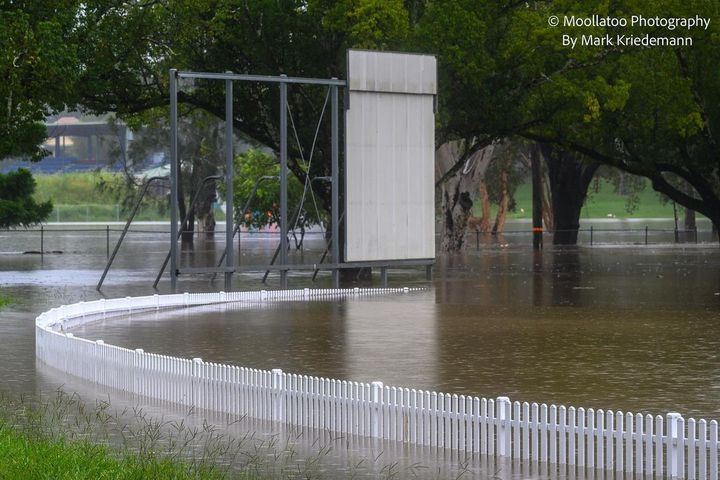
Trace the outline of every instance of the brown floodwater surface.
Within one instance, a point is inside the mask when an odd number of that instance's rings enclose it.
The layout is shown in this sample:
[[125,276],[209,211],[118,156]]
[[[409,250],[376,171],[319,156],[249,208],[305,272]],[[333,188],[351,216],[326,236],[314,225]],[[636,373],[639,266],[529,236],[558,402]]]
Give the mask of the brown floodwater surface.
[[[430,283],[421,270],[389,270],[390,286],[423,286],[427,289],[403,295],[353,298],[336,301],[288,302],[247,307],[229,306],[225,310],[196,308],[181,311],[138,314],[83,326],[74,333],[80,336],[159,353],[265,369],[278,368],[290,372],[357,381],[382,381],[386,384],[489,397],[507,395],[513,400],[550,403],[658,414],[677,411],[688,417],[720,419],[720,249],[717,244],[592,246],[531,252],[528,236],[484,239],[461,255],[439,257]],[[41,257],[19,253],[36,246],[37,232],[0,232],[0,289],[16,301],[0,313],[0,390],[13,394],[45,395],[67,381],[34,361],[34,318],[43,311],[60,304],[102,298],[94,288],[105,262],[106,232],[102,230],[88,233],[45,233],[45,248],[65,252]],[[108,297],[152,294],[151,284],[167,250],[167,234],[131,232],[101,292]],[[184,264],[210,265],[222,254],[224,234],[199,242],[183,253]],[[271,258],[278,237],[260,235],[244,238],[242,262],[257,265]],[[222,279],[212,282],[208,275],[180,278],[179,291],[222,291]],[[279,287],[277,277],[271,276],[267,286],[260,284],[261,273],[234,276],[233,290],[254,290]],[[292,261],[317,262],[325,245],[319,236],[309,236],[303,253],[292,251]],[[290,287],[329,286],[329,276],[323,273],[315,285],[306,273],[290,275]],[[115,400],[121,396],[105,390],[94,393]],[[169,293],[167,276],[158,293]],[[351,286],[378,286],[378,277],[371,282]]]
[[[427,291],[396,296],[352,298],[334,302],[293,302],[219,312],[194,309],[179,313],[146,314],[90,325],[78,331],[79,335],[155,352],[265,369],[280,368],[288,372],[359,381],[381,380],[386,384],[491,397],[507,394],[511,399],[658,414],[676,410],[687,416],[720,418],[720,308],[720,256],[715,248],[589,248],[548,250],[535,255],[525,247],[489,247],[483,250],[440,260]],[[422,285],[421,274],[407,281]]]

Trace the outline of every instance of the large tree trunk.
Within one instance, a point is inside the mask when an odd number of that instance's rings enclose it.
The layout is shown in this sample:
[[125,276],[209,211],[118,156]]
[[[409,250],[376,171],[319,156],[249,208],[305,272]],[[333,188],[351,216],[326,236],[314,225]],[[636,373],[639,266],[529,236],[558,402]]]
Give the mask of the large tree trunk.
[[481,233],[486,233],[490,231],[491,204],[487,190],[487,187],[484,179],[480,179],[479,183],[478,200],[481,205],[481,217],[475,217],[471,215],[468,218],[468,228],[472,228]]
[[212,205],[216,199],[216,182],[213,181],[208,183],[204,189],[200,193],[195,207],[198,224],[198,231],[206,234],[210,237],[214,234],[216,223],[212,209]]
[[584,161],[576,154],[548,144],[542,144],[541,148],[547,165],[551,194],[551,199],[555,224],[555,231],[552,242],[556,245],[575,245],[577,240],[581,210],[585,200],[590,183],[600,164],[592,161]]
[[550,188],[548,184],[547,176],[543,173],[542,180],[542,190],[541,194],[542,206],[542,216],[546,231],[554,232],[555,228],[555,225],[552,207],[550,197]]
[[501,192],[498,210],[492,232],[494,234],[502,233],[506,222],[509,203],[507,170],[503,168],[500,174],[500,188]]
[[[178,184],[177,188],[178,196],[178,219],[180,222],[181,244],[193,244],[194,216],[193,212],[188,213],[184,190],[181,178],[179,173],[178,178]],[[183,220],[188,215],[188,221],[183,223]]]
[[[464,246],[467,223],[472,210],[473,204],[472,198],[477,191],[480,179],[484,173],[491,158],[494,147],[491,145],[468,156],[463,165],[457,172],[446,180],[441,186],[442,229],[443,233],[441,244],[441,250],[445,252],[459,252]],[[442,145],[436,152],[436,178],[440,178],[454,166],[463,157],[464,145],[460,142],[450,142]]]

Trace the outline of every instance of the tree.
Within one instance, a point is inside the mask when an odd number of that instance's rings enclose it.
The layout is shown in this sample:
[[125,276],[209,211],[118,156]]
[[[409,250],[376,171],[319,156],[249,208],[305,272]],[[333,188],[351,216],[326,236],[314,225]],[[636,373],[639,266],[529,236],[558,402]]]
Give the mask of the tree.
[[[595,55],[603,60],[583,74],[571,72],[554,82],[563,85],[563,90],[547,85],[542,95],[537,96],[532,109],[537,112],[562,109],[543,125],[527,129],[524,135],[529,138],[554,143],[591,159],[649,179],[654,189],[682,205],[705,215],[716,225],[720,222],[720,164],[715,131],[720,120],[719,79],[708,72],[716,71],[720,65],[720,28],[712,21],[707,30],[697,29],[681,33],[692,40],[692,46],[644,48],[586,48],[584,55]],[[681,3],[667,1],[636,4],[629,2],[616,3],[608,14],[619,15],[630,10],[650,16],[696,16],[714,17],[717,13],[717,4],[708,2]],[[563,107],[559,95],[563,91],[572,92],[564,97],[573,100],[574,108]],[[623,34],[643,35],[649,33],[640,28],[628,28]],[[576,54],[565,52],[570,59]]]
[[29,1],[25,2],[3,2],[0,6],[0,74],[4,81],[0,82],[0,98],[4,99],[0,114],[0,159],[12,156],[37,161],[48,154],[41,146],[47,136],[43,122],[46,116],[62,110],[66,104],[71,104],[79,65],[73,40],[73,30],[78,4],[71,0],[61,0],[56,2]]
[[9,228],[19,226],[28,227],[43,221],[47,219],[52,211],[52,202],[37,203],[32,196],[35,190],[36,184],[29,170],[20,168],[16,171],[0,175],[0,228]]
[[[477,2],[469,0],[443,0],[430,3],[419,25],[420,42],[439,54],[440,91],[447,92],[441,103],[439,138],[476,138],[478,149],[500,138],[517,134],[535,141],[550,143],[592,161],[607,164],[650,179],[654,189],[720,223],[720,162],[715,138],[720,112],[720,79],[707,73],[715,71],[720,63],[720,27],[713,21],[707,30],[697,29],[687,32],[693,46],[674,48],[647,48],[614,46],[570,49],[562,44],[562,34],[660,35],[639,27],[616,31],[611,28],[572,29],[548,27],[549,15],[605,16],[626,17],[629,12],[652,16],[702,16],[710,18],[717,14],[716,2],[586,2],[582,3],[559,0],[551,2]],[[443,182],[462,169],[462,158],[438,181]],[[683,183],[692,186],[692,193],[683,193]]]
[[[250,228],[260,228],[279,224],[279,183],[274,179],[266,178],[261,181],[261,177],[279,177],[279,165],[276,159],[271,154],[252,148],[235,157],[235,168],[236,174],[233,180],[234,202],[236,222]],[[300,230],[302,238],[306,227],[326,221],[326,216],[318,209],[308,185],[306,190],[296,177],[290,176],[288,180],[288,214],[290,222],[287,229],[291,231]],[[299,240],[297,244],[299,248],[303,240]],[[220,190],[224,190],[222,184]]]
[[468,145],[460,141],[443,143],[436,153],[436,178],[445,176],[448,170],[453,168],[457,163],[459,158],[465,158],[463,167],[456,175],[452,175],[447,181],[441,183],[441,200],[443,235],[441,245],[441,250],[451,252],[460,250],[464,244],[466,227],[473,207],[473,198],[477,192],[480,184],[480,180],[484,175],[492,158],[495,146],[491,145],[476,151],[471,156],[467,155],[468,150],[473,149],[473,145]]
[[596,162],[583,160],[578,154],[571,151],[561,149],[554,145],[542,144],[541,148],[548,172],[554,223],[553,243],[557,245],[575,245],[577,241],[580,215],[587,195],[588,188],[600,164]]
[[[457,182],[468,159],[479,150],[523,132],[532,126],[547,121],[548,112],[533,112],[528,106],[535,92],[541,89],[549,75],[558,75],[570,67],[557,59],[557,55],[545,56],[551,48],[539,32],[538,25],[544,24],[547,29],[547,17],[540,11],[528,7],[525,2],[480,2],[472,0],[443,0],[429,3],[416,31],[417,47],[437,54],[440,97],[438,123],[437,142],[460,141],[472,146],[437,178],[436,187],[443,189],[446,182]],[[467,218],[452,216],[458,220],[453,225],[445,224],[445,234],[459,239]],[[462,247],[462,243],[446,242],[454,251]],[[469,192],[460,192],[459,198],[463,198]]]
[[[217,175],[220,168],[224,163],[224,125],[217,118],[197,109],[183,109],[178,120],[178,148],[180,160],[178,198],[178,213],[181,220],[188,216],[182,227],[184,241],[192,243],[196,219],[200,225],[200,230],[206,233],[214,233],[215,221],[211,207],[216,199],[217,182],[213,179],[201,185],[207,177]],[[152,109],[132,117],[128,128],[134,129],[134,139],[127,149],[122,148],[121,142],[112,142],[109,149],[111,164],[119,160],[123,168],[123,174],[120,178],[102,179],[98,186],[102,189],[112,192],[122,203],[124,210],[132,208],[143,182],[148,180],[143,173],[149,166],[148,160],[151,155],[160,154],[165,158],[169,158],[169,125],[162,109]],[[165,190],[161,196],[152,195],[155,191],[151,190],[144,202],[163,212],[167,212],[168,204]],[[111,116],[109,122],[114,125],[117,120]],[[193,210],[187,210],[194,201]]]
[[[19,157],[37,162],[48,153],[41,146],[46,137],[46,130],[43,123],[45,116],[62,109],[66,103],[71,103],[78,63],[72,42],[65,41],[71,36],[77,7],[75,2],[62,0],[51,4],[44,2],[3,2],[0,6],[0,74],[0,98],[4,99],[0,111],[0,160],[9,157]],[[8,228],[18,226],[26,227],[46,220],[52,209],[52,204],[48,202],[38,204],[31,198],[36,185],[29,171],[21,168],[16,172],[0,175],[0,228]]]
[[[168,101],[168,69],[246,73],[311,77],[343,77],[346,47],[353,46],[393,48],[407,36],[409,19],[402,1],[358,0],[303,0],[239,2],[235,0],[201,1],[170,0],[159,2],[110,4],[98,1],[87,3],[79,28],[88,40],[81,47],[81,58],[86,59],[82,79],[84,85],[81,102],[84,107],[95,112],[114,111],[124,120],[154,108],[166,108]],[[310,170],[304,169],[301,152],[310,152],[327,92],[325,88],[291,85],[288,92],[288,106],[298,133],[299,142],[289,141],[288,167],[303,185],[309,177],[330,175],[330,121],[321,122],[314,150],[314,161]],[[279,92],[276,86],[259,83],[242,83],[235,86],[233,125],[236,131],[277,152],[279,148],[279,110]],[[201,109],[219,118],[224,118],[224,82],[197,80],[190,84],[184,83],[178,97],[182,106]],[[313,182],[311,186],[320,201],[320,207],[329,212],[331,204],[331,190],[326,182]],[[345,245],[342,237],[336,244]]]

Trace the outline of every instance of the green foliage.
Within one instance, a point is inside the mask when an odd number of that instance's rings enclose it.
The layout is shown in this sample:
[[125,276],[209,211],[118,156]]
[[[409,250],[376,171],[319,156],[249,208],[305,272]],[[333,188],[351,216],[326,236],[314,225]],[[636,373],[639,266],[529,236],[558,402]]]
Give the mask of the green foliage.
[[0,308],[2,308],[9,305],[13,303],[13,299],[11,297],[4,295],[0,295]]
[[43,123],[45,116],[63,109],[66,104],[73,104],[75,81],[78,70],[77,44],[73,37],[78,3],[72,0],[61,0],[52,2],[35,1],[25,2],[1,2],[0,7],[0,79],[0,96],[3,100],[0,113],[0,159],[10,156],[27,158],[36,161],[41,159],[47,153],[40,146],[47,136]]
[[27,227],[45,221],[52,210],[52,203],[48,201],[39,203],[34,200],[35,182],[30,172],[26,169],[21,169],[5,174],[0,174],[0,228]]
[[[558,0],[551,2],[498,2],[467,0],[436,0],[429,3],[417,29],[416,44],[438,54],[439,89],[441,93],[438,139],[473,139],[480,144],[517,134],[532,140],[555,144],[591,159],[650,179],[654,189],[720,222],[720,164],[716,134],[720,120],[720,77],[714,74],[720,65],[720,29],[717,2],[704,1],[680,2],[675,0],[651,1],[624,0],[619,2]],[[587,17],[594,15],[626,18],[636,13],[651,17],[703,17],[712,19],[708,29],[664,31],[630,26],[622,28],[602,27],[577,28],[548,26],[549,15]],[[562,35],[668,35],[692,37],[692,47],[563,47]]]
[[[259,185],[251,202],[246,210],[243,209],[258,180],[264,176],[279,177],[279,164],[275,157],[258,149],[250,149],[242,154],[235,157],[235,175],[233,181],[234,207],[236,214],[236,222],[251,228],[260,228],[277,224],[279,217],[280,186],[277,180],[263,180]],[[315,213],[309,191],[303,200],[303,184],[294,176],[288,176],[288,217],[294,222],[293,215],[300,203],[304,201],[304,205],[298,225],[307,226],[318,223],[319,219]],[[221,184],[220,189],[224,196],[224,189]],[[290,228],[296,226],[291,223]]]
[[[8,130],[0,135],[0,154],[18,150],[5,143],[36,144],[42,133],[35,123],[41,113],[76,101],[93,112],[113,111],[136,126],[148,125],[166,116],[168,68],[319,77],[343,77],[346,47],[423,51],[437,54],[439,81],[438,143],[459,138],[481,145],[516,135],[553,144],[651,180],[654,188],[720,222],[720,163],[716,138],[720,116],[720,77],[714,74],[720,64],[720,28],[717,2],[665,0],[502,2],[486,0],[303,0],[242,2],[238,0],[170,0],[163,2],[84,2],[79,16],[77,2],[62,0],[58,9],[36,1],[2,6],[0,70],[9,81],[0,86],[0,98],[8,98],[14,106],[8,128],[23,125],[22,131]],[[639,13],[649,16],[701,16],[714,19],[707,30],[676,31],[672,34],[691,36],[692,48],[587,47],[571,49],[561,43],[562,34],[660,34],[643,28],[577,28],[548,26],[549,15],[606,16],[624,17]],[[288,99],[302,145],[290,145],[290,168],[302,183],[306,172],[312,177],[327,175],[330,156],[329,122],[322,123],[311,173],[303,171],[300,152],[309,150],[325,92],[322,88],[291,86]],[[260,84],[245,84],[236,90],[234,127],[240,132],[277,152],[279,107],[277,88]],[[184,83],[179,97],[183,117],[199,108],[221,119],[224,115],[223,83],[198,80]],[[316,186],[323,208],[329,204],[329,188]]]
[[[236,0],[170,0],[166,2],[127,2],[109,5],[105,2],[88,2],[78,26],[78,32],[85,40],[78,49],[85,66],[82,75],[81,105],[94,112],[113,111],[136,127],[146,126],[167,115],[168,69],[265,74],[284,74],[306,77],[344,77],[346,48],[352,46],[371,48],[397,49],[408,40],[410,21],[407,10],[401,0],[290,0],[286,1],[266,0],[243,2]],[[306,172],[300,158],[311,150],[318,120],[327,90],[321,87],[290,85],[288,101],[300,143],[289,141],[289,167],[302,184],[307,173],[312,177],[329,175],[330,155],[330,124],[327,113],[318,133],[311,171]],[[257,83],[237,83],[234,90],[235,132],[257,144],[264,145],[277,152],[279,148],[279,92],[275,86]],[[189,116],[191,111],[201,110],[224,120],[224,84],[216,81],[196,80],[182,82],[179,98],[181,117]],[[315,193],[320,197],[319,208],[327,209],[330,204],[330,190],[326,185],[314,184]]]
[[330,31],[347,36],[348,44],[354,48],[383,49],[399,44],[407,38],[409,31],[409,19],[408,12],[401,0],[343,0],[326,5],[323,21],[323,26]]

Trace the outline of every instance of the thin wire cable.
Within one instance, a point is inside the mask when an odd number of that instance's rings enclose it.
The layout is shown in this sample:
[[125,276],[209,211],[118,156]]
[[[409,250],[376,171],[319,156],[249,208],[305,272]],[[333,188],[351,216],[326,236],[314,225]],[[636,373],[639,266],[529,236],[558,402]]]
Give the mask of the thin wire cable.
[[[310,169],[312,164],[316,143],[328,101],[330,92],[330,88],[328,88],[323,106],[316,128],[307,163],[305,160],[303,150],[294,121],[289,102],[286,105],[289,115],[290,121],[303,164],[306,169],[306,176],[302,193],[299,212],[301,212],[303,207],[308,188],[309,188],[318,220],[318,224],[325,238],[325,230],[320,219],[320,215],[315,196],[311,186]],[[300,217],[299,213],[295,220],[292,230],[296,229]]]

